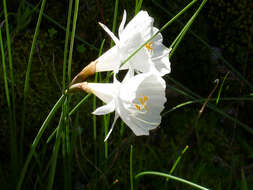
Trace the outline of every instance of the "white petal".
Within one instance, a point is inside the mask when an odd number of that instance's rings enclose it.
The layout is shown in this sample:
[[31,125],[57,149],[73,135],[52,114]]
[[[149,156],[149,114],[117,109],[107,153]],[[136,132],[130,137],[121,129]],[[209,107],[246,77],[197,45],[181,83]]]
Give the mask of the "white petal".
[[125,41],[126,38],[128,38],[128,36],[132,36],[133,35],[137,32],[141,33],[145,38],[147,41],[152,35],[153,18],[151,17],[150,17],[146,11],[140,11],[127,25],[124,30],[125,31],[122,31],[120,39],[121,40]]
[[[121,33],[120,38],[120,47],[119,45],[120,51],[121,61],[123,62],[144,43],[152,36],[153,32],[153,18],[149,16],[147,12],[145,11],[140,11],[127,25]],[[150,63],[151,65],[150,58],[151,54],[150,53],[146,51],[145,47],[143,47],[140,51],[129,60],[124,66],[132,67],[134,69],[140,72],[148,72],[150,69]]]
[[[170,63],[169,58],[170,49],[163,45],[162,43],[163,39],[161,34],[159,33],[153,40],[152,58],[151,58],[154,63],[154,65],[156,69],[160,74],[160,76],[164,76],[166,74],[170,73],[171,71]],[[160,30],[156,29],[158,28],[153,27],[153,32],[155,33]]]
[[88,83],[88,86],[92,93],[94,94],[100,99],[104,102],[107,103],[111,102],[114,98],[116,96],[117,96],[118,91],[118,87],[112,83]]
[[108,34],[113,40],[117,46],[118,44],[119,46],[119,39],[108,29],[110,28],[107,28],[104,24],[100,23],[99,24]]
[[[97,62],[96,67],[96,72],[111,71],[113,71],[115,67],[120,64],[119,50],[117,46],[114,46],[99,57],[96,61]],[[126,69],[124,68],[123,68],[121,69]]]
[[122,21],[119,27],[118,33],[119,37],[119,39],[121,35],[125,25],[126,21],[126,18],[127,14],[125,9],[124,11]]
[[92,114],[99,115],[103,115],[113,112],[115,109],[115,105],[114,101],[111,101],[111,102],[105,105],[98,108],[93,112],[92,113]]
[[105,139],[104,138],[104,142],[107,141],[107,140],[109,137],[114,127],[119,116],[117,112],[115,112],[115,115],[113,123]]
[[165,93],[165,86],[166,86],[165,82],[162,78],[158,76],[153,74],[148,73],[146,74],[141,74],[137,75],[122,85],[120,89],[119,106],[117,109],[119,110],[120,116],[125,123],[129,126],[136,135],[148,135],[150,130],[155,128],[159,125],[161,121],[161,117],[160,113],[164,108],[164,103],[166,102]]

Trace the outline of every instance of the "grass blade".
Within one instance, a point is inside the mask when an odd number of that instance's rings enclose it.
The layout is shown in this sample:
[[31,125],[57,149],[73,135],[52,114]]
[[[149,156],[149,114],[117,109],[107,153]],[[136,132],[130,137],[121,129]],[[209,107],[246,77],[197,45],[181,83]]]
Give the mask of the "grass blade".
[[135,178],[136,179],[142,176],[147,175],[153,175],[165,177],[179,182],[183,183],[195,188],[203,190],[209,190],[206,188],[201,186],[186,180],[172,175],[160,172],[152,171],[144,171],[146,172],[141,172],[136,175]]
[[[19,167],[18,166],[18,150],[17,145],[16,122],[15,102],[14,79],[13,66],[11,50],[11,44],[9,28],[8,17],[7,7],[6,0],[3,0],[3,5],[5,21],[5,25],[7,42],[7,47],[9,62],[9,66],[11,85],[11,107],[9,107],[10,117],[11,115],[10,122],[10,130],[11,152],[11,157],[12,173],[15,180],[15,182],[16,182],[18,174],[17,173]],[[22,153],[22,148],[20,152]]]
[[40,140],[40,139],[48,125],[51,120],[55,114],[56,112],[62,104],[66,97],[64,96],[66,95],[62,95],[56,103],[52,109],[43,123],[40,129],[31,146],[31,150],[30,150],[20,175],[19,181],[17,185],[17,190],[20,190],[22,186],[23,181],[28,168],[30,162],[38,144]]
[[[169,173],[170,174],[172,174],[174,171],[176,167],[180,161],[183,155],[187,150],[189,147],[187,144],[181,153],[176,160],[171,169]],[[165,179],[168,181],[169,179],[170,178]]]
[[69,112],[69,116],[70,116],[76,112],[82,104],[86,102],[91,95],[91,93],[87,94],[73,109]]
[[231,72],[227,72],[227,73],[224,78],[218,92],[218,95],[216,101],[216,105],[217,105],[220,99],[221,94],[223,87],[224,83],[226,79],[230,73]]
[[71,15],[72,10],[73,0],[69,0],[69,7],[68,12],[67,25],[65,37],[64,54],[63,71],[62,87],[62,91],[63,95],[65,91],[66,86],[65,88],[66,80],[66,69],[67,59],[68,43],[70,27]]
[[[252,89],[253,89],[253,85],[241,74],[220,54],[215,51],[213,51],[211,47],[206,41],[199,37],[196,33],[191,30],[191,31],[188,32],[193,35],[196,38],[216,56],[218,56],[216,57],[222,60],[222,61],[235,75]],[[173,14],[171,13],[166,9],[161,6],[157,1],[153,0],[152,1],[153,3],[167,14],[171,16],[173,16]],[[177,22],[182,26],[184,26],[184,24],[178,20],[175,22]]]
[[29,86],[30,75],[31,67],[33,56],[34,50],[38,36],[41,22],[42,18],[42,14],[44,10],[46,2],[46,0],[42,0],[40,11],[34,34],[31,48],[29,56],[27,68],[25,81],[24,92],[23,106],[22,113],[22,118],[20,139],[20,143],[21,147],[20,150],[21,154],[23,151],[23,147],[24,131],[25,120],[26,112],[26,103],[28,94]]
[[51,190],[53,188],[53,184],[54,180],[55,172],[57,162],[58,154],[60,146],[61,128],[62,130],[63,122],[63,113],[62,111],[58,127],[56,128],[57,130],[56,135],[56,139],[55,144],[53,149],[51,161],[52,165],[50,169],[48,185],[48,188],[46,189]]
[[[212,103],[207,103],[207,105],[206,106],[210,108],[220,114],[227,118],[236,123],[242,127],[247,131],[252,134],[253,134],[253,129],[251,128],[247,125],[243,123],[236,119],[235,119],[221,110],[216,107],[217,106],[210,104]],[[185,95],[191,99],[193,100],[197,99],[195,98],[202,99],[202,97],[197,94],[193,92],[177,81],[176,81],[172,78],[168,76],[166,77],[169,79],[177,85],[179,86],[189,93],[188,95],[187,93],[183,92],[183,95]],[[180,93],[182,92],[180,91],[176,91]]]
[[200,11],[203,7],[205,4],[207,0],[203,0],[201,4],[197,10],[191,18],[184,27],[176,38],[171,45],[170,48],[172,48],[172,50],[170,54],[170,58],[173,55],[175,51],[179,44],[182,40],[185,35],[194,21],[198,15]]

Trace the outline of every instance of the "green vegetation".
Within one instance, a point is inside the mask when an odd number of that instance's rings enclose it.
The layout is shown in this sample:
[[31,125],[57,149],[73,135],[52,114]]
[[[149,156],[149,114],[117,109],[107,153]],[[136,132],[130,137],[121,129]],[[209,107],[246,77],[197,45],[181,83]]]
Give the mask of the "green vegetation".
[[[253,121],[252,114],[253,68],[252,33],[253,5],[250,0],[236,1],[215,0],[201,1],[184,1],[142,0],[130,1],[126,0],[104,1],[93,0],[41,1],[21,0],[18,4],[13,0],[3,0],[0,5],[0,47],[1,51],[0,84],[0,180],[2,189],[54,189],[76,190],[87,189],[168,189],[238,189],[242,190],[253,189],[252,161],[253,157]],[[140,10],[147,10],[154,19],[154,25],[162,29],[164,44],[168,47],[172,46],[171,62],[172,73],[164,78],[168,86],[166,90],[167,102],[164,109],[161,125],[148,136],[136,137],[123,122],[118,121],[112,134],[105,144],[104,139],[113,119],[113,113],[109,116],[95,116],[90,113],[103,103],[90,94],[80,93],[69,95],[64,93],[71,79],[83,68],[113,45],[111,40],[96,22],[104,23],[116,33],[125,8],[127,12],[127,22]],[[91,81],[111,81],[110,74],[103,73],[87,79]],[[189,9],[174,17],[190,3]],[[197,10],[201,4],[205,5],[198,14]],[[218,77],[219,83],[212,83]]]

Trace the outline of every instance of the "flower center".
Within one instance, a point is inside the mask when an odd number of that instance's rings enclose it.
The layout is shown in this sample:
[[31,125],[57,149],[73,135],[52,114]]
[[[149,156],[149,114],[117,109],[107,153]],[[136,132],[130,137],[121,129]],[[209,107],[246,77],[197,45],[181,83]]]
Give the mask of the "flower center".
[[145,46],[146,47],[148,51],[152,51],[153,47],[152,49],[152,42],[148,42]]
[[147,100],[148,102],[148,97],[143,94],[142,93],[141,97],[138,98],[139,102],[140,103],[135,103],[135,106],[138,111],[140,111],[144,109],[144,110],[148,111],[148,109],[146,105]]

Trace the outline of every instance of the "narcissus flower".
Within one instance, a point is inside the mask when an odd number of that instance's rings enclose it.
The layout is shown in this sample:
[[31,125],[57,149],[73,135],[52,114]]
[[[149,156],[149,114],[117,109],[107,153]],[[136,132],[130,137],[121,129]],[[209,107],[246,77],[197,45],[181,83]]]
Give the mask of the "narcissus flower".
[[[97,72],[108,71],[112,71],[117,68],[135,51],[142,45],[150,39],[158,30],[157,28],[153,27],[153,23],[154,19],[148,15],[147,11],[140,11],[125,27],[126,19],[126,13],[124,10],[123,18],[118,31],[119,39],[103,24],[99,23],[102,27],[112,38],[116,45],[107,51],[105,53],[82,70],[72,82],[72,84],[79,82],[84,79],[88,76]],[[161,76],[162,76],[171,72],[170,65],[169,56],[170,50],[162,44],[163,38],[159,32],[158,35],[154,37],[152,41],[148,42],[143,48],[126,63],[119,69],[129,69],[129,68],[142,73],[148,72],[152,72]]]
[[96,109],[93,113],[97,115],[102,115],[110,113],[115,111],[115,118],[111,128],[105,140],[106,141],[112,131],[116,121],[120,117],[126,124],[137,136],[142,135],[149,135],[149,131],[155,128],[159,125],[161,121],[161,117],[160,113],[164,108],[164,103],[166,102],[165,93],[165,89],[166,85],[164,80],[160,76],[150,73],[139,74],[135,76],[130,75],[131,71],[129,71],[127,75],[121,83],[115,78],[113,83],[88,83],[86,82],[73,85],[72,88],[78,87],[87,92],[90,92],[94,94],[106,104]]

